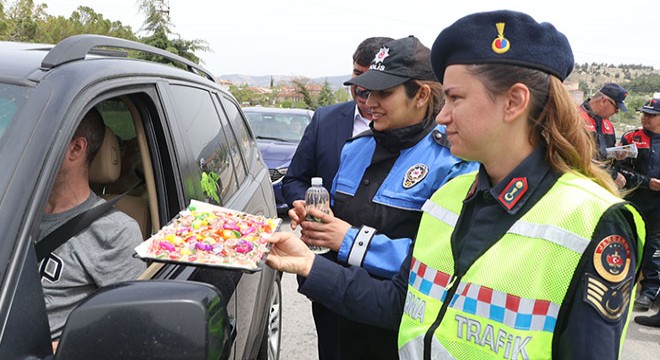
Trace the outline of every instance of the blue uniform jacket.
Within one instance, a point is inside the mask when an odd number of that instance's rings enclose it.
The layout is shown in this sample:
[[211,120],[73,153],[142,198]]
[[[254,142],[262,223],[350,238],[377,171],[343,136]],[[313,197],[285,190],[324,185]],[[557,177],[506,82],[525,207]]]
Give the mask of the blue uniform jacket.
[[[382,221],[388,225],[395,222],[394,217],[400,216],[402,210],[417,213],[421,216],[421,208],[424,203],[439,187],[457,175],[477,170],[479,164],[464,161],[453,156],[444,137],[444,126],[438,126],[412,147],[402,150],[370,202],[391,208],[390,212],[385,211]],[[338,253],[338,261],[363,267],[372,274],[385,278],[389,278],[398,272],[412,242],[412,234],[402,238],[392,238],[384,233],[396,233],[396,229],[378,229],[372,224],[358,224],[362,227],[352,227],[346,234]],[[348,141],[342,151],[340,166],[332,186],[333,202],[336,195],[353,197],[362,185],[364,174],[371,164],[377,141],[370,134],[366,133]],[[415,233],[418,224],[414,224],[413,228]],[[337,215],[342,218],[342,214]]]
[[282,190],[284,198],[290,207],[295,200],[303,200],[306,190],[311,184],[311,177],[322,177],[324,186],[330,191],[330,186],[339,166],[339,160],[342,148],[346,140],[352,136],[356,106],[354,100],[343,103],[317,108],[311,121],[307,127],[293,157],[282,183]]

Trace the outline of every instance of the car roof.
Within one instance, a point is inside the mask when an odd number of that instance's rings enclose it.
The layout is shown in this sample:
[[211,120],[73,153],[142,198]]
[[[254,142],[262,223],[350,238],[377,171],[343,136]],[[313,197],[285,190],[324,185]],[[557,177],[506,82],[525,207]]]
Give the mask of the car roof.
[[[72,36],[61,41],[56,45],[0,41],[0,79],[24,82],[37,82],[51,70],[81,61],[85,62],[92,59],[114,62],[118,61],[125,66],[116,67],[113,71],[120,73],[127,73],[136,74],[136,66],[140,67],[139,71],[148,74],[171,76],[182,76],[182,72],[199,75],[215,83],[218,83],[211,73],[200,66],[184,58],[161,49],[133,41],[98,35],[83,34]],[[165,64],[132,58],[128,58],[127,50],[132,50],[159,56],[166,59],[180,66],[176,67]],[[131,61],[135,64],[128,68],[123,61]],[[108,63],[102,64],[96,63],[106,71]],[[141,63],[149,65],[137,65]]]
[[4,77],[20,79],[24,79],[40,67],[41,62],[46,55],[48,50],[52,49],[53,45],[36,44],[12,42],[0,41],[0,73],[0,77]]

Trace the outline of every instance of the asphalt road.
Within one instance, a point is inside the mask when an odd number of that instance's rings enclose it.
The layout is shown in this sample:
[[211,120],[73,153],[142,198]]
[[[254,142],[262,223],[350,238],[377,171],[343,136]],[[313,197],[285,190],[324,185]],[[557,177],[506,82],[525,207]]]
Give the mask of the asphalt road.
[[[283,303],[282,316],[282,332],[280,360],[318,360],[316,331],[314,325],[311,310],[311,301],[296,291],[298,287],[295,275],[289,274],[284,274],[282,280],[282,299]],[[289,219],[285,217],[280,229],[290,231]],[[299,228],[295,233],[300,235]]]
[[[316,335],[311,312],[311,303],[307,298],[297,292],[297,283],[294,275],[286,274],[282,278],[283,316],[281,350],[280,360],[318,360]],[[653,309],[646,312],[633,312],[631,317],[623,350],[621,360],[660,360],[660,328],[652,328],[638,325],[631,319],[639,315],[654,315],[660,308],[656,305]],[[290,231],[288,219],[284,220],[281,229]],[[599,346],[598,339],[593,339],[592,346]]]

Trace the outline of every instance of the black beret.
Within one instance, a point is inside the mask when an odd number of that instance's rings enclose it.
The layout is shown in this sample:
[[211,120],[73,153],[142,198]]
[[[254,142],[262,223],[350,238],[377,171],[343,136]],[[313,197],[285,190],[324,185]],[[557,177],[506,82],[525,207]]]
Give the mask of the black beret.
[[539,23],[527,14],[505,10],[476,13],[463,17],[440,33],[434,43],[431,50],[431,62],[433,70],[438,79],[442,84],[446,67],[455,64],[508,64],[537,69],[556,76],[563,81],[573,69],[574,61],[572,50],[567,38],[550,23]]

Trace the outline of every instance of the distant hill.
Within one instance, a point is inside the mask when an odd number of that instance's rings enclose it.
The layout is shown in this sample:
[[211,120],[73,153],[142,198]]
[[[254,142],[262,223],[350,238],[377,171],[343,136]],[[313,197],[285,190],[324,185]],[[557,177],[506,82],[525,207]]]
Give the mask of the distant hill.
[[618,83],[624,86],[629,83],[641,78],[647,77],[652,74],[660,74],[660,70],[656,70],[652,66],[634,65],[620,65],[616,66],[612,64],[583,63],[585,64],[576,64],[573,71],[568,78],[569,80],[581,83],[583,88],[589,89],[588,93],[592,93],[605,83],[610,82]]
[[[611,64],[583,63],[585,64],[575,64],[575,68],[567,80],[580,83],[582,88],[589,94],[607,82],[616,82],[624,85],[639,78],[642,78],[651,74],[660,74],[660,69],[655,69],[651,66],[635,65],[620,65],[616,66]],[[307,80],[311,83],[322,85],[326,79],[333,90],[343,88],[343,82],[350,79],[350,74],[340,76],[335,76],[312,78],[306,78],[303,76],[295,76],[273,75],[272,77],[274,86],[290,83],[292,79],[302,78]],[[222,80],[230,81],[235,85],[247,84],[248,86],[265,87],[269,87],[271,82],[271,76],[255,76],[239,74],[230,74],[218,76]]]
[[[292,80],[301,78],[308,79],[310,83],[316,83],[321,85],[327,80],[333,90],[343,88],[343,82],[344,82],[351,78],[349,73],[348,75],[313,78],[309,79],[302,76],[294,76],[274,75],[272,76],[273,84],[277,85],[281,83],[288,83]],[[227,75],[221,75],[218,77],[222,80],[230,81],[234,84],[238,85],[245,84],[249,86],[264,87],[269,87],[271,83],[271,76],[267,75],[265,76],[255,76],[239,74],[229,74]]]

